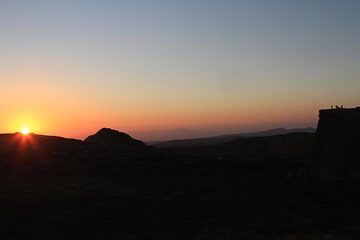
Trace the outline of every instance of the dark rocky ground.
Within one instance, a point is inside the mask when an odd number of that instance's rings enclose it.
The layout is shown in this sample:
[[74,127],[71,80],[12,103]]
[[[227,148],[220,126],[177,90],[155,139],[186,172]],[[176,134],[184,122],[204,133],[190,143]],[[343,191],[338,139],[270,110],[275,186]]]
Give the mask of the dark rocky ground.
[[[329,182],[299,179],[294,177],[305,161],[311,158],[311,143],[313,136],[308,135],[301,139],[311,142],[306,151],[299,152],[299,147],[294,148],[295,154],[284,150],[264,152],[258,152],[252,148],[245,152],[239,151],[237,147],[217,146],[197,148],[159,150],[143,146],[137,149],[104,146],[92,143],[66,139],[33,135],[26,141],[19,135],[1,135],[0,140],[0,239],[182,239],[350,239],[360,239],[360,197],[359,184],[355,181],[337,181]],[[297,135],[296,140],[288,140],[300,145]]]

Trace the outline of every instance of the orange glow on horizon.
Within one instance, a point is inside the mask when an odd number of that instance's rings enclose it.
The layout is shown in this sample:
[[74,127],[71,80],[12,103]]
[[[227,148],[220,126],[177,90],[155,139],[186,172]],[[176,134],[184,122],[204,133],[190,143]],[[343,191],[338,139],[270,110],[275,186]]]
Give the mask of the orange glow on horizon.
[[29,128],[26,127],[24,128],[20,131],[22,133],[20,134],[27,135],[31,132],[30,131]]
[[[296,102],[286,101],[281,102],[267,98],[262,98],[238,102],[234,100],[234,105],[226,101],[218,101],[216,97],[198,102],[186,99],[179,99],[161,100],[161,104],[142,98],[138,101],[127,102],[123,99],[116,98],[112,101],[97,101],[101,97],[96,95],[86,98],[73,89],[64,88],[55,85],[45,84],[34,84],[30,86],[14,87],[7,88],[5,92],[0,89],[4,101],[0,103],[2,111],[2,120],[0,124],[0,133],[19,132],[26,128],[33,133],[83,139],[104,127],[110,127],[125,132],[169,130],[180,128],[211,131],[218,128],[233,128],[235,132],[239,129],[265,129],[274,127],[281,127],[286,123],[290,125],[305,122],[316,121],[318,107],[312,105],[305,100],[300,105]],[[24,93],[20,99],[12,97],[19,91]],[[128,95],[129,99],[133,97]]]

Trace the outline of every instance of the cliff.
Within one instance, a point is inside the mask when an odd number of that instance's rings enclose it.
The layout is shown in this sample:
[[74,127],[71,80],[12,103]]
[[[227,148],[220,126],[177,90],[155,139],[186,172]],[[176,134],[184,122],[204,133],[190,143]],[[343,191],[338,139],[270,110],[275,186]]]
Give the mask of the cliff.
[[360,180],[360,107],[347,109],[330,109],[320,110],[319,115],[319,120],[316,135],[314,154],[313,160],[309,163],[308,167],[309,173],[311,176],[325,180]]

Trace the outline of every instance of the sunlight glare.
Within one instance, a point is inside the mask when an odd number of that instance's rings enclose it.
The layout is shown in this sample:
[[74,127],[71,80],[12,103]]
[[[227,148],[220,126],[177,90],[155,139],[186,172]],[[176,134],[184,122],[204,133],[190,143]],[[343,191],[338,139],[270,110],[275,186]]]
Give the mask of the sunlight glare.
[[21,131],[22,134],[25,135],[29,134],[30,132],[31,131],[27,128],[23,128]]

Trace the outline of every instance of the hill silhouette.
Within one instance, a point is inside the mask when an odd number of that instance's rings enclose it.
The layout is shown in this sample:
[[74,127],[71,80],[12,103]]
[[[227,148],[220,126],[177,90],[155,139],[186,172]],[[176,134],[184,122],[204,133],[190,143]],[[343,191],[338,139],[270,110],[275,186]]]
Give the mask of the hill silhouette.
[[85,139],[85,142],[89,142],[94,143],[105,145],[111,147],[129,147],[136,148],[143,147],[147,146],[141,141],[137,140],[133,138],[129,135],[125,133],[115,130],[108,128],[103,128],[100,130],[95,134],[90,136]]

